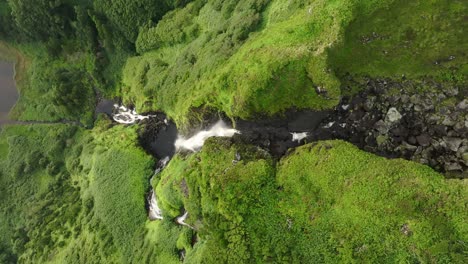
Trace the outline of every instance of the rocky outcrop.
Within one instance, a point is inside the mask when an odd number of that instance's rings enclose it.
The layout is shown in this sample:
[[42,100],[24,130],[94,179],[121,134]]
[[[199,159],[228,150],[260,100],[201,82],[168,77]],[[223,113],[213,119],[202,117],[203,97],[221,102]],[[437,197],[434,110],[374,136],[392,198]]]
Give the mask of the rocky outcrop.
[[[468,101],[455,86],[449,87],[443,86],[435,82],[426,82],[416,83],[408,81],[394,82],[387,80],[367,80],[367,90],[352,98],[344,98],[333,115],[332,115],[322,123],[324,128],[333,121],[333,125],[316,133],[315,139],[339,138],[347,140],[367,151],[390,157],[402,157],[426,164],[439,171],[445,172],[449,177],[467,177],[468,135]],[[424,91],[419,90],[424,86]]]

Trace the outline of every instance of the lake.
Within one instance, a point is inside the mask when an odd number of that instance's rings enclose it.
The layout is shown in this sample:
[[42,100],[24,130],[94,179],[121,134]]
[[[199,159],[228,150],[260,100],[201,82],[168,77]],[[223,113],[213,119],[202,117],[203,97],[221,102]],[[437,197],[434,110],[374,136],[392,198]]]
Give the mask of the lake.
[[18,99],[19,95],[17,89],[16,91],[14,76],[15,72],[14,71],[14,63],[8,62],[0,61],[0,126],[8,121],[8,114]]

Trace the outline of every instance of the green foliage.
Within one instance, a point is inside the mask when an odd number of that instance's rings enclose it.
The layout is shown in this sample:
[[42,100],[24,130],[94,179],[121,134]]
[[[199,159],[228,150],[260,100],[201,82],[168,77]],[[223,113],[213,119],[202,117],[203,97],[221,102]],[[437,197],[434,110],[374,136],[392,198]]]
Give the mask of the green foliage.
[[[96,140],[97,146],[94,147],[93,154],[86,154],[85,159],[91,158],[91,168],[84,167],[85,170],[90,170],[90,188],[94,197],[96,214],[104,223],[110,231],[118,248],[123,254],[126,260],[131,259],[135,248],[135,244],[138,239],[136,235],[145,222],[146,216],[144,199],[148,184],[148,177],[151,175],[153,162],[150,157],[134,145],[136,133],[134,130],[127,131],[121,127],[116,127],[107,131],[102,131]],[[122,143],[129,139],[129,145],[122,146]],[[110,140],[117,140],[114,145]]]
[[[186,256],[186,263],[262,263],[266,262],[283,263],[309,263],[317,261],[322,263],[353,262],[380,263],[409,262],[440,262],[463,263],[466,247],[462,241],[467,241],[468,231],[465,221],[467,201],[463,198],[468,194],[465,182],[445,180],[428,167],[401,160],[387,160],[364,152],[347,143],[339,141],[328,141],[303,146],[292,152],[275,166],[267,154],[248,146],[232,145],[229,140],[209,139],[200,153],[188,157],[176,156],[162,174],[157,184],[157,192],[164,212],[174,218],[183,206],[190,213],[187,222],[198,230],[199,240]],[[237,152],[241,157],[241,161],[233,162]]]
[[70,31],[70,21],[69,19],[73,17],[73,9],[66,1],[58,0],[54,1],[42,0],[8,0],[9,5],[11,8],[11,13],[18,28],[24,35],[27,40],[36,40],[43,41],[51,39],[65,38]]
[[67,61],[47,59],[44,49],[37,49],[35,45],[23,47],[23,51],[27,51],[27,54],[34,58],[25,71],[20,73],[24,81],[18,84],[21,96],[12,113],[14,117],[23,120],[57,121],[62,120],[78,120],[85,124],[92,124],[94,116],[95,97],[93,87],[94,83],[86,68],[86,57],[82,58],[73,65]]
[[169,8],[168,4],[166,0],[160,0],[156,1],[152,0],[115,0],[113,1],[99,0],[93,2],[97,11],[104,13],[109,20],[113,25],[113,27],[120,31],[125,36],[128,41],[133,42],[136,40],[139,28],[149,23],[158,21]]

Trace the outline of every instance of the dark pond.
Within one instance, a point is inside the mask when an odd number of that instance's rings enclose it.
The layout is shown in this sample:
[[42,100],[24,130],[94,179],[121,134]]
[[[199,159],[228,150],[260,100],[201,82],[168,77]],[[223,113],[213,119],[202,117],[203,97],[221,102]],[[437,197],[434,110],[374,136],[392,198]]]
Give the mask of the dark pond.
[[14,63],[10,62],[6,62],[0,61],[0,126],[5,123],[9,122],[8,114],[11,109],[15,104],[19,96],[17,89],[16,91],[14,76]]

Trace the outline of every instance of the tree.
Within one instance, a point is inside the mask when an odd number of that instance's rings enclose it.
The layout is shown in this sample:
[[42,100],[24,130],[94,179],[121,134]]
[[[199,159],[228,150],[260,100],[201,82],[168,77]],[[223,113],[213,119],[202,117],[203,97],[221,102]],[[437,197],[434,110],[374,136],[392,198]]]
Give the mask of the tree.
[[8,1],[14,21],[19,30],[27,40],[35,40],[44,41],[53,38],[58,38],[66,36],[70,31],[70,22],[74,17],[73,7],[60,0],[8,0]]

